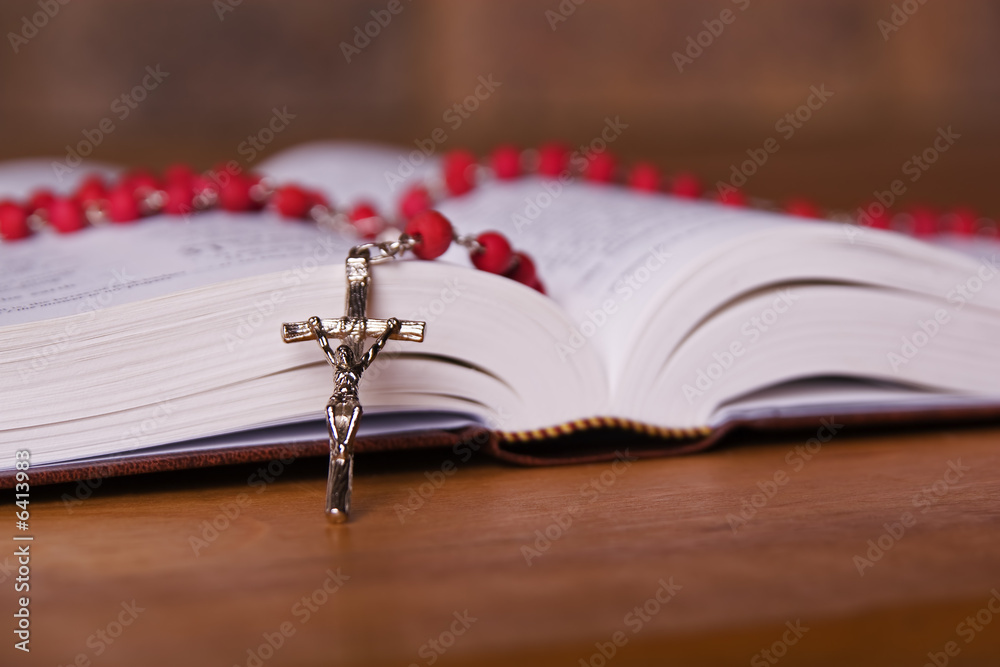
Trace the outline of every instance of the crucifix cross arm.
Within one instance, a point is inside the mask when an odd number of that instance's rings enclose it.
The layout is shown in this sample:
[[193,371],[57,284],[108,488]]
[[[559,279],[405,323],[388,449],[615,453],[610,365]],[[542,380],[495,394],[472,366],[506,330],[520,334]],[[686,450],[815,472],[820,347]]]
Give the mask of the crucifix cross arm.
[[368,368],[387,343],[400,330],[400,321],[394,317],[386,320],[387,326],[358,360],[350,346],[342,345],[335,349],[329,343],[327,333],[323,328],[319,317],[312,317],[307,322],[332,366],[340,370],[348,370],[360,374]]
[[[343,338],[349,335],[358,334],[366,338],[380,338],[389,328],[389,320],[377,319],[364,319],[360,321],[354,318],[343,317],[339,318],[318,318],[319,324],[325,334],[333,338]],[[316,333],[308,320],[282,324],[282,339],[287,343],[316,340]],[[423,342],[425,322],[399,320],[399,330],[390,334],[389,339],[416,342]]]

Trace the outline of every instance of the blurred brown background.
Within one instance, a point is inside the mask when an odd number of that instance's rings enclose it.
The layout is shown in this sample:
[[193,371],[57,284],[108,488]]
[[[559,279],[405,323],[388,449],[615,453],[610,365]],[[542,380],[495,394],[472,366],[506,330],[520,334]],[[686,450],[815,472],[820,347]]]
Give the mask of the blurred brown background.
[[[618,117],[629,126],[611,148],[625,158],[652,157],[666,168],[690,167],[711,181],[729,176],[731,165],[775,135],[782,147],[745,186],[750,194],[777,199],[804,192],[827,206],[854,206],[900,177],[904,161],[932,145],[938,128],[951,126],[962,138],[910,187],[902,203],[973,204],[989,215],[1000,215],[995,183],[1000,145],[1000,3],[981,0],[956,2],[905,0],[677,0],[673,2],[582,0],[399,0],[398,14],[388,14],[389,1],[174,0],[170,2],[19,0],[0,5],[5,44],[0,49],[0,159],[42,155],[62,157],[106,116],[116,125],[95,149],[91,158],[157,167],[178,159],[204,166],[237,156],[240,143],[266,126],[276,106],[296,116],[265,148],[264,156],[301,142],[326,138],[355,138],[411,145],[441,126],[449,135],[444,148],[466,146],[483,153],[502,140],[528,146],[553,137],[578,145],[598,136],[606,117]],[[775,122],[807,100],[811,86],[824,86],[835,95],[787,140],[775,131]],[[476,90],[478,76],[491,76],[502,85],[455,129],[444,120],[445,111]],[[673,58],[727,9],[734,19],[716,36],[701,35],[704,51],[680,72]],[[170,74],[123,118],[120,97],[142,82],[148,65]],[[373,13],[389,20],[365,46],[357,31],[375,32]],[[343,44],[362,45],[348,63]],[[888,32],[894,14],[900,29]]]

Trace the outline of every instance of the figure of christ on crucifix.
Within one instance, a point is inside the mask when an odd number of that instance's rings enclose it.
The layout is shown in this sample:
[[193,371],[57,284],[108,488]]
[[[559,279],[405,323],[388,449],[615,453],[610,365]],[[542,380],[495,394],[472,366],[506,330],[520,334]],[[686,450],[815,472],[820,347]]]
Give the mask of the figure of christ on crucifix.
[[[347,522],[350,509],[353,472],[354,442],[363,412],[358,392],[361,377],[390,339],[422,342],[425,322],[401,321],[395,318],[385,320],[367,319],[365,315],[370,277],[368,259],[364,257],[349,257],[346,264],[348,290],[346,314],[343,318],[329,320],[313,317],[304,322],[284,323],[282,333],[285,343],[316,339],[334,370],[334,391],[327,404],[326,413],[331,452],[327,488],[326,511],[328,518],[335,523]],[[376,339],[366,352],[362,352],[364,339],[370,337]],[[333,349],[329,337],[340,338],[343,344]]]

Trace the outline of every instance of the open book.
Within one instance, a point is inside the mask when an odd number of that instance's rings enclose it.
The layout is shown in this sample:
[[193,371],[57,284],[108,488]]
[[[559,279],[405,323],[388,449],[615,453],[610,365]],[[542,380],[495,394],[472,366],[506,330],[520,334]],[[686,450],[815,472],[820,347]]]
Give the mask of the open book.
[[[423,344],[391,342],[362,380],[363,437],[482,427],[500,443],[520,443],[541,458],[555,435],[610,425],[691,444],[740,421],[854,414],[908,414],[987,409],[1000,405],[1000,286],[996,241],[942,236],[929,243],[897,233],[628,191],[623,188],[527,177],[516,181],[487,183],[438,207],[463,234],[497,229],[534,257],[549,296],[501,277],[473,270],[465,250],[454,246],[441,261],[395,261],[375,266],[369,316],[427,321]],[[275,442],[324,442],[323,408],[332,389],[330,368],[315,343],[282,344],[281,323],[343,314],[345,255],[355,240],[270,215],[211,212],[185,219],[159,216],[131,225],[94,228],[69,236],[44,233],[24,241],[0,245],[0,451],[3,469],[12,468],[14,449],[30,449],[34,467],[126,460],[143,454],[237,450]],[[368,198],[388,210],[396,197],[387,178],[401,163],[395,150],[345,144],[315,144],[281,154],[258,167],[278,180],[322,188],[336,203]],[[44,162],[0,165],[0,195],[26,196],[29,186],[58,185]]]

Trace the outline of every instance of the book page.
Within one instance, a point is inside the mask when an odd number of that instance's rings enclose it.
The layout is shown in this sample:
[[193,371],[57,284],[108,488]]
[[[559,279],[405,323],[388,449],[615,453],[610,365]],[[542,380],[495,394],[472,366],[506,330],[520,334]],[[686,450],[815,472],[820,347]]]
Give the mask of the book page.
[[354,241],[305,223],[283,220],[270,213],[236,214],[213,212],[190,217],[160,216],[131,225],[111,225],[81,231],[72,237],[46,233],[15,243],[0,245],[0,327],[89,312],[217,283],[272,272],[287,272],[291,281],[297,274],[308,275],[324,264],[341,263]]
[[[658,292],[674,277],[701,260],[706,252],[722,243],[772,227],[803,223],[777,215],[654,194],[645,194],[619,187],[527,178],[515,182],[491,184],[465,196],[444,202],[440,208],[462,233],[476,233],[490,229],[504,233],[515,247],[532,255],[550,296],[563,306],[577,325],[574,335],[557,343],[553,353],[564,359],[586,345],[598,346],[613,378],[629,354],[625,346],[646,308],[655,307]],[[453,248],[444,258],[459,262],[468,262],[464,248]]]

